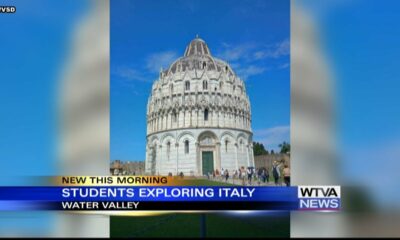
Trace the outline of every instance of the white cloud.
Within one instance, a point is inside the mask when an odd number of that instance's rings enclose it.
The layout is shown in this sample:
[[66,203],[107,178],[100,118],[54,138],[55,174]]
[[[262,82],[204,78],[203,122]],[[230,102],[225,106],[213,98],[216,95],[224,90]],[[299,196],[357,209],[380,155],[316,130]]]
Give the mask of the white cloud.
[[289,67],[291,65],[289,63],[285,63],[278,66],[280,67],[277,68],[281,69],[285,69]]
[[[222,43],[222,49],[218,50],[216,55],[223,60],[228,61],[228,62],[239,76],[240,77],[245,80],[253,76],[261,74],[268,70],[269,70],[261,60],[271,58],[276,59],[290,54],[290,43],[288,39],[283,40],[283,41],[268,45],[263,45],[251,43],[245,43],[238,45],[234,46],[230,44],[226,43]],[[276,68],[281,69],[287,68],[291,65],[288,64],[283,64]]]
[[252,76],[257,75],[264,73],[267,69],[265,67],[261,67],[253,65],[251,65],[245,68],[237,68],[236,72],[243,80],[247,80],[248,78]]
[[217,56],[227,61],[234,61],[245,60],[251,62],[268,58],[279,58],[283,56],[286,56],[290,54],[290,42],[288,39],[284,39],[283,41],[268,45],[264,46],[251,43],[246,43],[235,46],[226,43],[222,43],[223,49],[218,52]]
[[242,59],[246,59],[249,57],[256,46],[253,44],[247,43],[235,46],[229,45],[231,44],[224,43],[223,45],[224,49],[217,54],[221,59],[228,61],[236,61]]
[[179,57],[175,51],[165,51],[163,52],[155,53],[148,56],[146,60],[146,67],[149,71],[154,72],[159,72],[161,68],[165,69],[166,68],[175,60]]
[[126,80],[143,81],[143,82],[147,81],[151,81],[149,79],[144,76],[142,72],[133,68],[128,67],[124,66],[123,66],[116,68],[113,72],[113,74]]
[[254,140],[257,142],[261,142],[266,148],[269,152],[272,148],[275,151],[279,150],[278,149],[278,145],[282,143],[284,141],[289,142],[290,140],[290,126],[277,126],[272,128],[256,130],[254,132]]
[[287,39],[283,40],[283,41],[270,46],[264,49],[254,52],[253,56],[255,60],[258,60],[268,58],[279,58],[283,56],[286,56],[290,54],[290,41]]

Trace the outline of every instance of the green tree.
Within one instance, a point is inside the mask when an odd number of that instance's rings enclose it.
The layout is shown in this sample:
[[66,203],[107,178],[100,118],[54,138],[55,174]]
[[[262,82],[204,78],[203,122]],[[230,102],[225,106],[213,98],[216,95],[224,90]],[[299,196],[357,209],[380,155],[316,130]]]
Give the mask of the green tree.
[[268,151],[265,149],[263,144],[262,143],[254,142],[253,143],[253,150],[254,156],[256,156],[268,154]]
[[284,141],[283,143],[278,145],[280,148],[280,153],[282,154],[286,154],[290,153],[290,144]]

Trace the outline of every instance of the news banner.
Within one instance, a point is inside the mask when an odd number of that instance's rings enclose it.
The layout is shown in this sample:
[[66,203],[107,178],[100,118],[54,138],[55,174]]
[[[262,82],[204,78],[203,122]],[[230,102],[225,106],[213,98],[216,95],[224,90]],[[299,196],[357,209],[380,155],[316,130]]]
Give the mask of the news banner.
[[311,211],[339,211],[341,206],[341,191],[340,186],[293,186],[289,187],[257,186],[194,186],[189,178],[182,179],[173,177],[151,176],[66,176],[62,177],[51,177],[46,185],[38,186],[6,186],[0,187],[0,211],[52,210],[65,211],[94,211],[98,213],[112,211],[215,211],[238,210],[277,210],[292,211],[296,210]]

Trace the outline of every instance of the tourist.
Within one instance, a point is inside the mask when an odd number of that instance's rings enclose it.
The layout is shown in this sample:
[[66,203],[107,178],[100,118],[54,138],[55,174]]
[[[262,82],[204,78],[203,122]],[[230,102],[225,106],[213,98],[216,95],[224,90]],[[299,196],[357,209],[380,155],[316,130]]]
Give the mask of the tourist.
[[286,163],[283,170],[283,172],[284,180],[287,187],[290,186],[290,169]]
[[265,178],[268,185],[269,182],[269,176],[270,178],[268,169],[263,170],[266,172],[264,172],[265,176]]
[[229,178],[229,172],[226,168],[225,173],[225,182],[227,182]]
[[245,180],[245,175],[246,173],[244,167],[241,167],[240,170],[240,177],[242,181],[242,185],[245,186],[246,185]]
[[258,184],[259,186],[261,184],[262,178],[262,169],[260,168],[261,169],[256,169],[257,175],[256,176]]
[[252,175],[253,177],[253,172],[252,168],[248,167],[247,172],[247,176],[249,185],[251,185]]
[[275,181],[275,185],[277,186],[279,185],[280,171],[279,166],[276,161],[275,161],[273,165],[273,170],[272,168],[273,176]]
[[266,171],[263,167],[263,169],[261,169],[261,178],[263,183],[265,184],[266,182]]

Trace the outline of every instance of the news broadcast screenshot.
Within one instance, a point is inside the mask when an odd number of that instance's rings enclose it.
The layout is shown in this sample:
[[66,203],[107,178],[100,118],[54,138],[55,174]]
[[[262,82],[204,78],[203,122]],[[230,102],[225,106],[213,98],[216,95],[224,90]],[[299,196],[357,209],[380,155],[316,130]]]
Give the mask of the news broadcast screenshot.
[[399,69],[400,47],[400,1],[390,0],[110,0],[0,0],[0,237],[28,238],[295,238],[400,237],[400,73]]

